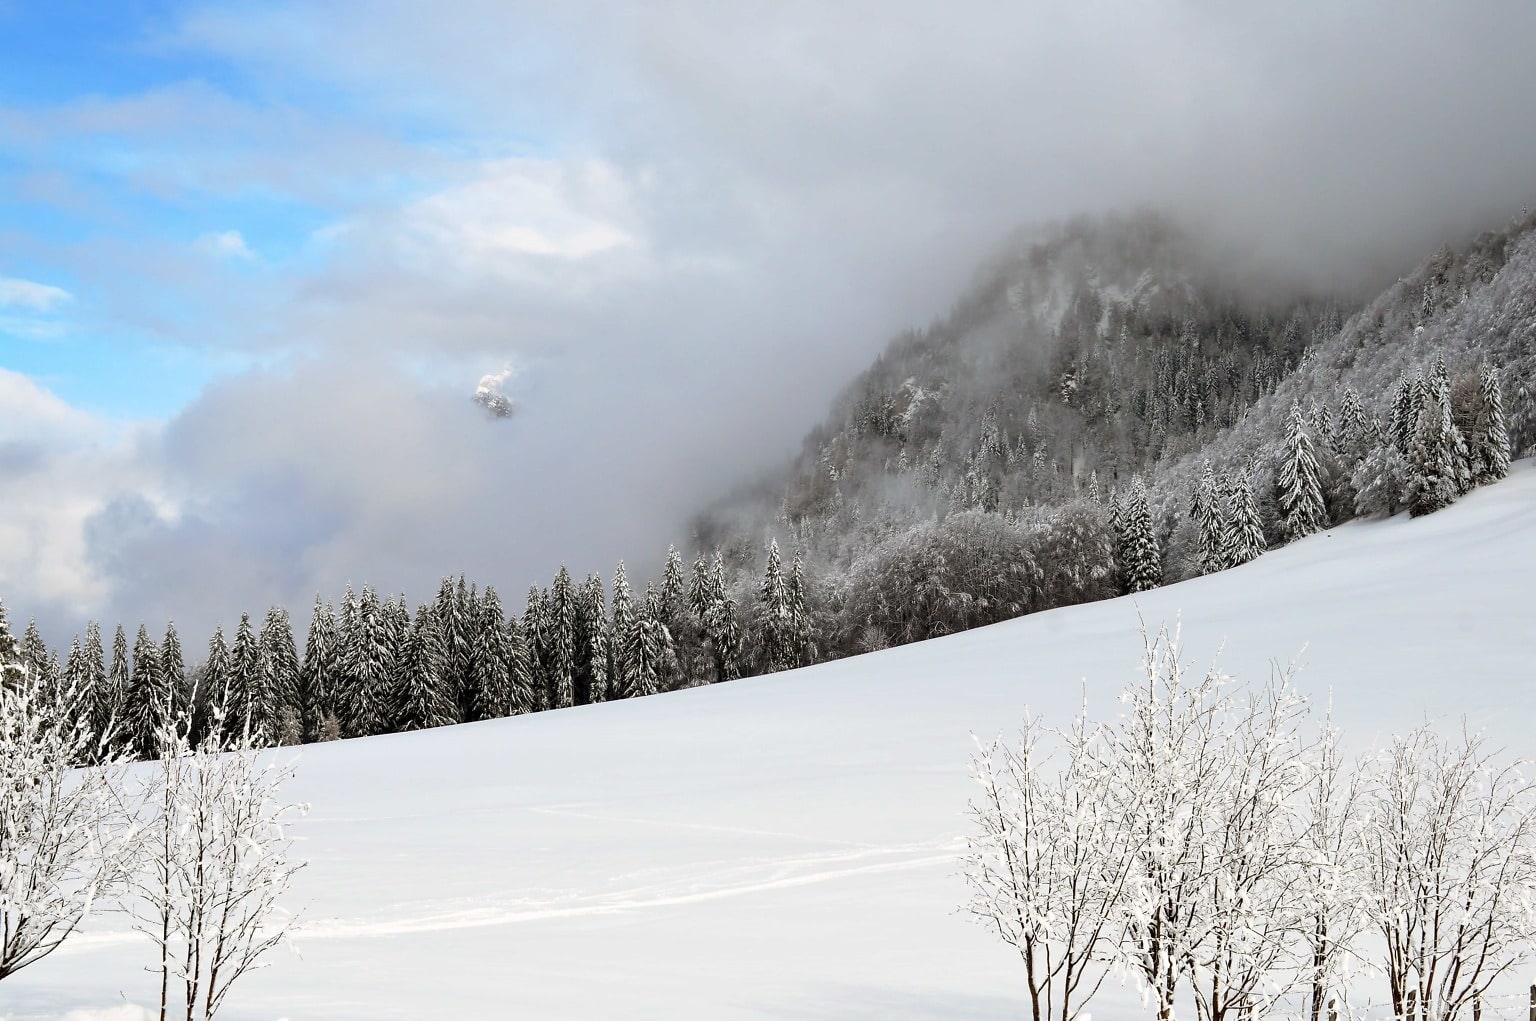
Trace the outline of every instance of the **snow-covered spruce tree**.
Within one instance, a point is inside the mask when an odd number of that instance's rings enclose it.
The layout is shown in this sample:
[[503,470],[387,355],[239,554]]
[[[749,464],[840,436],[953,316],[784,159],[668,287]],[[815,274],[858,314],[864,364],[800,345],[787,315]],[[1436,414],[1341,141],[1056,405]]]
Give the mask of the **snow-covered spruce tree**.
[[795,666],[809,666],[817,660],[816,637],[810,611],[803,552],[797,549],[787,583],[786,594],[788,600],[791,649]]
[[662,610],[660,595],[653,586],[648,586],[646,595],[636,613],[621,654],[631,681],[631,688],[626,693],[627,697],[638,697],[654,694],[661,690],[661,684],[675,668],[675,652],[672,638],[661,618]]
[[160,668],[163,674],[162,683],[169,697],[169,711],[172,718],[188,716],[190,709],[185,660],[178,633],[173,620],[168,620],[165,634],[160,649]]
[[726,586],[723,558],[720,552],[716,551],[703,586],[700,600],[704,634],[712,657],[714,673],[711,680],[718,683],[739,678],[741,670],[741,652],[742,636],[735,601],[729,596]]
[[545,667],[549,703],[552,708],[565,708],[574,705],[574,684],[576,657],[576,592],[568,569],[562,563],[543,604],[543,626],[541,630],[541,659]]
[[577,699],[582,704],[598,703],[607,700],[609,649],[608,622],[605,591],[601,577],[594,572],[586,579],[579,592],[576,620],[577,646]]
[[1016,950],[1024,964],[1033,1021],[1072,1021],[1083,1014],[1109,972],[1104,963],[1112,951],[1109,943],[1137,850],[1126,843],[1132,832],[1105,810],[1110,803],[1103,785],[1113,780],[1098,757],[1100,738],[1081,712],[1070,731],[1055,735],[1065,747],[1065,761],[1057,768],[1039,744],[1046,733],[1038,719],[1026,717],[1020,742],[1011,748],[998,739],[982,747],[972,761],[972,774],[983,793],[969,804],[973,827],[961,865],[973,894],[966,907],[971,917]]
[[664,564],[660,594],[663,622],[672,636],[676,652],[677,670],[664,686],[669,689],[706,683],[708,673],[703,650],[702,622],[692,604],[684,577],[681,556],[675,546],[669,546]]
[[194,712],[187,733],[188,740],[195,745],[200,745],[211,739],[216,728],[222,726],[232,703],[232,666],[231,655],[221,625],[217,625],[209,642],[207,656],[192,701]]
[[1338,427],[1335,436],[1335,449],[1338,453],[1342,470],[1350,473],[1378,440],[1377,430],[1356,391],[1346,385],[1341,398]]
[[130,662],[128,642],[122,625],[118,623],[115,628],[112,646],[111,660],[106,682],[97,700],[95,716],[98,722],[98,732],[109,736],[112,749],[126,752],[129,742],[124,715],[130,679]]
[[511,700],[508,709],[508,716],[539,711],[541,686],[537,683],[532,661],[532,654],[520,620],[515,614],[508,614],[503,624],[508,662]]
[[1321,530],[1327,523],[1320,470],[1299,405],[1293,404],[1287,418],[1285,439],[1276,480],[1283,527],[1287,538],[1293,541]]
[[1409,474],[1403,500],[1413,517],[1428,514],[1450,505],[1458,496],[1457,441],[1448,406],[1431,393],[1426,394],[1420,407],[1418,422],[1410,445],[1408,458]]
[[88,713],[91,726],[99,744],[104,748],[110,746],[115,722],[110,714],[103,714],[103,701],[108,698],[105,656],[99,624],[95,621],[89,621],[86,626],[85,639],[82,653],[84,672],[79,691],[80,704],[82,713]]
[[263,716],[270,721],[271,729],[269,740],[276,744],[295,744],[303,740],[299,707],[300,669],[291,620],[286,610],[273,605],[267,612],[260,637],[263,658],[266,668],[263,675],[265,684]]
[[550,707],[547,701],[548,684],[547,679],[547,669],[544,657],[544,597],[537,585],[532,585],[527,594],[522,622],[522,635],[526,650],[532,689],[531,711],[540,711]]
[[249,731],[267,739],[269,722],[264,716],[266,679],[261,645],[248,613],[242,613],[231,650],[228,696],[222,723],[229,737]]
[[1390,411],[1390,439],[1400,455],[1408,457],[1417,427],[1419,414],[1426,392],[1426,385],[1421,373],[1411,379],[1405,375],[1401,377],[1395,389]]
[[279,905],[304,862],[292,858],[286,822],[305,808],[279,801],[280,786],[292,775],[292,767],[260,756],[261,742],[249,731],[223,740],[224,721],[217,720],[207,743],[192,746],[185,731],[167,723],[157,743],[164,749],[147,803],[154,811],[130,905],[136,928],[150,937],[158,951],[158,964],[150,969],[160,977],[160,1018],[182,1021],[209,1021],[216,1016],[236,981],[259,966],[265,953],[289,939],[294,920]]
[[1191,514],[1199,530],[1199,570],[1201,574],[1213,573],[1235,565],[1228,558],[1227,535],[1233,529],[1228,517],[1226,504],[1210,463],[1206,462],[1191,501]]
[[137,844],[129,815],[123,808],[123,761],[111,757],[99,762],[100,746],[90,720],[58,717],[36,674],[26,667],[0,606],[0,981],[48,955],[72,935],[99,899],[124,881]]
[[393,731],[407,731],[434,728],[458,722],[456,700],[450,696],[447,677],[447,651],[442,626],[434,605],[422,605],[417,611],[408,637],[404,656],[396,673],[391,718]]
[[1388,982],[1394,1016],[1419,1021],[1451,1021],[1469,1011],[1477,1016],[1491,986],[1525,959],[1536,924],[1536,785],[1522,775],[1518,764],[1503,762],[1485,748],[1481,738],[1465,733],[1448,740],[1424,725],[1393,743],[1376,764],[1367,786],[1364,835],[1367,863],[1366,888],[1372,925],[1382,941],[1382,967]]
[[1483,365],[1479,375],[1477,413],[1468,440],[1472,461],[1473,484],[1485,484],[1505,477],[1509,472],[1511,454],[1509,434],[1505,418],[1502,390],[1497,370],[1492,365]]
[[1224,477],[1220,498],[1227,508],[1222,539],[1224,561],[1228,567],[1240,566],[1256,558],[1267,550],[1262,521],[1251,485],[1245,473],[1238,471]]
[[765,674],[788,669],[796,665],[793,644],[793,624],[788,589],[784,578],[780,551],[776,540],[770,540],[756,613],[754,640],[758,653],[758,673]]
[[476,589],[461,573],[456,584],[449,585],[447,578],[439,592],[437,607],[447,649],[447,679],[451,690],[455,692],[459,717],[464,720],[476,719],[476,702],[479,697],[479,683],[474,675],[477,634],[483,615]]
[[[512,714],[516,698],[517,673],[527,669],[517,662],[518,654],[498,593],[493,587],[487,586],[477,605],[479,618],[475,625],[471,672],[474,680],[473,719],[498,719]],[[445,689],[445,696],[451,694]]]
[[1370,448],[1354,469],[1351,482],[1356,494],[1354,507],[1356,514],[1362,517],[1393,515],[1401,508],[1410,475],[1410,465],[1392,441],[1383,439]]
[[133,665],[124,706],[124,722],[131,755],[141,759],[150,759],[159,756],[158,737],[170,712],[170,694],[164,684],[164,678],[160,668],[158,644],[151,640],[145,626],[141,623],[133,649]]
[[1156,588],[1162,582],[1162,563],[1145,486],[1139,478],[1134,480],[1120,515],[1120,530],[1117,555],[1126,592],[1132,594]]
[[339,639],[334,609],[317,594],[306,638],[303,664],[300,675],[300,713],[305,741],[318,741],[328,734],[340,734],[337,717],[336,694],[340,678],[339,661],[340,656]]
[[389,622],[385,610],[371,586],[365,585],[356,607],[353,632],[347,636],[343,651],[344,673],[348,682],[341,695],[344,732],[348,736],[367,736],[385,732],[387,701],[395,670]]

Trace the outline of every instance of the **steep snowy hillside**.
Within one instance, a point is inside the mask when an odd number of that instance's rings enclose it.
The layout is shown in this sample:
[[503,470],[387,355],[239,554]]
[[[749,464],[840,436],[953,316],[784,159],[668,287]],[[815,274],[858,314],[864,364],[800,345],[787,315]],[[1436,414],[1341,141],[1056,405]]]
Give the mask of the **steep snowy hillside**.
[[[1013,728],[1025,706],[1062,721],[1083,692],[1102,715],[1137,665],[1137,613],[1153,623],[1182,614],[1187,650],[1204,661],[1225,641],[1225,667],[1255,677],[1304,649],[1302,687],[1332,703],[1355,749],[1429,716],[1465,716],[1511,750],[1536,757],[1531,633],[1536,614],[1536,468],[1521,462],[1511,477],[1427,518],[1354,523],[1305,539],[1242,567],[1129,598],[1041,613],[965,634],[770,677],[648,698],[304,749],[290,793],[313,807],[295,831],[312,862],[296,892],[306,920],[298,950],[247,981],[223,1016],[233,1021],[475,1018],[970,1019],[1019,1017],[1025,1009],[1018,961],[954,910],[966,893],[956,873],[971,735]],[[135,1019],[153,996],[148,944],[108,917],[64,951],[0,986],[5,1016]],[[1110,988],[1094,1005],[1094,1017],[1145,1016],[1132,989]]]

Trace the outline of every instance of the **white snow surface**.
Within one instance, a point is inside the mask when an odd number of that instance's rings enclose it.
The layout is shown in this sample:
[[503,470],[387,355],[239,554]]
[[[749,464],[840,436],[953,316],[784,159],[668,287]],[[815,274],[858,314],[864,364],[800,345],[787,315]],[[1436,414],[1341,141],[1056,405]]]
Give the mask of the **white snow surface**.
[[[221,1017],[232,1021],[397,1019],[996,1019],[1026,1016],[1021,967],[1010,951],[956,911],[966,892],[955,862],[965,832],[972,736],[1014,730],[1025,707],[1065,723],[1084,691],[1095,714],[1110,717],[1139,660],[1138,613],[1152,625],[1181,615],[1187,654],[1202,666],[1224,641],[1223,667],[1253,678],[1301,652],[1301,687],[1333,709],[1355,751],[1433,716],[1455,726],[1462,716],[1514,753],[1535,758],[1536,470],[1521,462],[1512,477],[1428,518],[1349,523],[1223,573],[1128,598],[1045,613],[939,640],[779,675],[644,699],[426,732],[303,748],[288,793],[312,810],[293,830],[310,862],[290,898],[304,919],[296,947],[238,985]],[[149,944],[110,914],[58,953],[0,986],[6,1018],[132,1019],[155,999]],[[1133,988],[1110,984],[1092,1006],[1096,1018],[1147,1017]]]

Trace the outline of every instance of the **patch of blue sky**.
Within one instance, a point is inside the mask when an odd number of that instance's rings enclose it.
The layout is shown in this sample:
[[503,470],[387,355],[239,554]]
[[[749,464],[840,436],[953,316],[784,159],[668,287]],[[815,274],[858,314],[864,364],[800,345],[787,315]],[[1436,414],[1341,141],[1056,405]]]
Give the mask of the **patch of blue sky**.
[[51,320],[34,317],[23,318],[0,313],[0,367],[27,375],[71,405],[113,420],[166,420],[195,398],[208,383],[221,376],[276,362],[276,358],[216,350],[166,346],[131,337],[65,332],[59,337],[27,336],[26,331],[35,328],[46,329]]

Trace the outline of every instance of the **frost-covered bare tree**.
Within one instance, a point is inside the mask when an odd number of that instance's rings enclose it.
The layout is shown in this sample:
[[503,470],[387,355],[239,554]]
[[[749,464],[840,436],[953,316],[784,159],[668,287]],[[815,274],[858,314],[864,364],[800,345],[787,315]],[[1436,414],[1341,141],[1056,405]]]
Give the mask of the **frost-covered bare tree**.
[[1514,763],[1502,763],[1475,734],[1446,739],[1426,725],[1394,741],[1382,755],[1366,795],[1370,818],[1364,828],[1371,920],[1383,942],[1383,963],[1395,1016],[1420,1021],[1451,1021],[1469,1012],[1476,1018],[1491,986],[1526,957],[1536,930],[1536,787]]
[[151,937],[160,952],[155,970],[161,979],[160,1018],[205,1021],[214,1017],[238,978],[259,966],[264,955],[290,937],[294,922],[279,904],[304,863],[291,857],[285,822],[303,808],[280,801],[280,788],[293,769],[261,754],[256,738],[249,731],[220,743],[218,726],[205,744],[193,746],[183,723],[172,721],[162,730],[160,769],[154,778],[152,802],[156,810],[136,893],[134,915],[137,927]]
[[1359,838],[1363,821],[1361,775],[1345,758],[1330,713],[1308,755],[1307,785],[1303,803],[1303,826],[1299,834],[1298,875],[1295,893],[1303,905],[1303,919],[1298,931],[1301,946],[1300,965],[1306,991],[1305,1018],[1309,1021],[1323,1021],[1347,995],[1349,980],[1359,959],[1356,941],[1369,923],[1365,885],[1368,863]]
[[0,980],[39,960],[57,949],[79,926],[102,896],[113,892],[126,877],[135,842],[133,826],[122,799],[122,763],[100,752],[90,727],[55,713],[56,698],[37,674],[21,663],[0,607],[0,779]]
[[966,908],[972,917],[1017,950],[1025,967],[1034,1021],[1071,1021],[1082,1013],[1107,976],[1105,942],[1134,857],[1124,843],[1130,834],[1106,813],[1105,785],[1114,781],[1097,757],[1098,733],[1080,713],[1069,732],[1057,734],[1065,746],[1065,761],[1058,765],[1039,748],[1044,731],[1038,719],[1027,718],[1017,748],[996,740],[982,747],[973,760],[973,775],[983,790],[969,810],[975,824],[963,862],[964,874],[974,893]]
[[1142,677],[1121,696],[1129,711],[1106,731],[1105,761],[1117,782],[1106,789],[1106,802],[1135,852],[1126,893],[1116,906],[1120,932],[1116,952],[1154,1000],[1160,1021],[1173,1018],[1177,990],[1187,982],[1203,1021],[1246,1015],[1285,992],[1284,976],[1299,919],[1291,897],[1295,865],[1296,800],[1306,783],[1305,753],[1297,734],[1305,703],[1290,685],[1290,671],[1280,672],[1263,685],[1243,690],[1214,665],[1197,680],[1187,680],[1177,631],[1165,628],[1144,637]]

